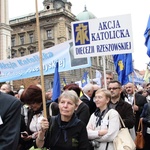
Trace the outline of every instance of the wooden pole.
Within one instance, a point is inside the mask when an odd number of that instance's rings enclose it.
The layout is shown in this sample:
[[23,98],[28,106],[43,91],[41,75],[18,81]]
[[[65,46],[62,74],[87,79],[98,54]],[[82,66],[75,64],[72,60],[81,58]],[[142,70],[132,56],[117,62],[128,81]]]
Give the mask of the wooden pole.
[[92,72],[92,68],[90,66],[90,76],[91,82],[93,85],[93,79]]
[[37,29],[38,41],[38,46],[40,61],[40,71],[41,79],[42,93],[43,108],[43,113],[44,117],[48,118],[47,117],[46,108],[46,104],[45,91],[44,82],[43,67],[42,51],[41,46],[41,39],[40,30],[39,21],[38,8],[38,4],[37,0],[35,0],[35,3],[36,7],[35,5],[36,9],[36,25]]
[[103,74],[104,78],[104,88],[108,89],[107,88],[106,77],[106,68],[105,70],[106,66],[105,61],[105,56],[102,56],[103,60],[103,72],[104,76]]

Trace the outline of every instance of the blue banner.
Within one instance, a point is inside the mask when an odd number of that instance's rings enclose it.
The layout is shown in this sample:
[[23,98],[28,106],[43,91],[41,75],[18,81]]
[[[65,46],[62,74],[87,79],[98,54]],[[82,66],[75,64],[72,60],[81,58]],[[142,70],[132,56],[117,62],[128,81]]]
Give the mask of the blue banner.
[[[74,58],[73,49],[73,45],[72,40],[63,43],[44,50],[42,51],[43,69],[43,74],[46,75],[53,74],[55,70],[56,62],[58,62],[59,66],[59,72],[62,72],[76,69],[90,67],[91,65],[91,63],[90,58]],[[38,76],[40,76],[40,59],[39,52],[33,54],[25,56],[12,59],[2,60],[0,62],[0,82],[2,82],[16,80],[33,77]]]

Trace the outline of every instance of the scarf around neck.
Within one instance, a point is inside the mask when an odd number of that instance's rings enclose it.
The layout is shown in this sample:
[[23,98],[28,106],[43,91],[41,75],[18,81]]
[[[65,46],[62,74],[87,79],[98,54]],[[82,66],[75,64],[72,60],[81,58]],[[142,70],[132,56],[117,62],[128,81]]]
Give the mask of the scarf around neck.
[[80,121],[75,114],[75,112],[72,117],[68,123],[62,124],[61,117],[60,113],[58,116],[57,114],[56,121],[58,124],[59,128],[57,132],[56,133],[55,139],[55,143],[54,146],[56,144],[59,139],[61,135],[62,134],[63,134],[64,140],[66,143],[68,140],[67,135],[67,131],[68,129],[73,127],[77,125]]
[[95,112],[94,111],[94,115],[98,118],[96,118],[96,127],[99,126],[101,126],[101,121],[104,117],[105,115],[109,110],[108,106],[106,109],[101,112],[99,108],[97,108]]

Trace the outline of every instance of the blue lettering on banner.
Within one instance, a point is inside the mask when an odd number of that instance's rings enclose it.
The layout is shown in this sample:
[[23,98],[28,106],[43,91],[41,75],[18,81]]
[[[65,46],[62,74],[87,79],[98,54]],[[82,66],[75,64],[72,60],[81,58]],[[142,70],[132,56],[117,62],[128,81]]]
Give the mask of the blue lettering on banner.
[[[65,66],[65,57],[64,59],[56,60],[51,61],[50,63],[46,64],[43,65],[43,70],[46,71],[51,70],[49,69],[54,69],[56,66],[56,62],[60,63],[59,64],[59,68],[60,67],[64,68]],[[37,72],[40,71],[39,65],[38,67],[31,67],[27,69],[26,74],[29,73]]]
[[99,29],[97,30],[104,30],[111,29],[120,28],[121,27],[119,21],[120,20],[113,20],[111,21],[100,22],[99,25]]
[[[36,55],[30,58],[28,58],[17,60],[17,61],[21,67],[22,66],[32,63],[37,62],[39,62],[40,59],[38,55]],[[47,53],[42,53],[42,56],[43,60],[50,59],[52,56],[53,58],[53,53],[49,52]]]
[[132,46],[131,42],[125,42],[123,43],[116,43],[108,44],[98,45],[96,46],[97,50],[98,53],[103,52],[119,51],[122,50],[130,50]]
[[103,32],[95,33],[91,33],[92,41],[96,41],[105,40],[112,39],[125,38],[130,37],[130,35],[128,29],[123,29],[121,30],[116,30]]
[[83,22],[85,23],[78,23],[73,25],[74,28],[75,42],[76,47],[77,45],[81,45],[90,44],[89,28],[89,23],[87,22]]
[[14,68],[18,67],[16,63],[12,62],[7,62],[9,63],[0,63],[0,69],[16,69]]
[[49,53],[42,53],[43,59],[43,60],[48,59],[52,57],[53,57],[53,53],[51,52],[47,52]]
[[25,65],[36,62],[39,62],[39,57],[40,56],[36,55],[31,58],[21,59],[16,61],[20,64],[18,65],[22,66]]
[[94,48],[94,46],[85,46],[87,47],[82,47],[76,48],[76,53],[77,55],[82,54],[86,54],[95,53]]

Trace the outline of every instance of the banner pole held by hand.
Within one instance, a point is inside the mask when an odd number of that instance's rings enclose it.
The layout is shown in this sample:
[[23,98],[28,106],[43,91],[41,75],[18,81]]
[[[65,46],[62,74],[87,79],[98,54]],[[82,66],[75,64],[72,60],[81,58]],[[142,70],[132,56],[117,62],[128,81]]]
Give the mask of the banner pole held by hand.
[[36,14],[36,25],[37,29],[38,41],[38,46],[40,61],[40,67],[41,81],[42,91],[42,95],[43,109],[43,114],[46,119],[47,117],[46,108],[46,104],[45,91],[44,82],[43,67],[42,51],[41,46],[41,39],[40,30],[39,21],[38,8],[38,4],[37,0],[35,0]]

